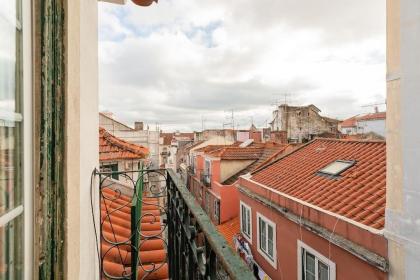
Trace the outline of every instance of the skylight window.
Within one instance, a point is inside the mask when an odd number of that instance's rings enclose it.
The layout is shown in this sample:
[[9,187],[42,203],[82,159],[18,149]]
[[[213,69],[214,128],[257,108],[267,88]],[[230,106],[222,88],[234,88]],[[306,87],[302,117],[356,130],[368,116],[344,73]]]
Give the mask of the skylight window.
[[351,167],[355,164],[355,161],[347,161],[341,160],[337,160],[322,168],[323,169],[319,170],[319,173],[333,176],[337,176],[339,175],[346,170]]

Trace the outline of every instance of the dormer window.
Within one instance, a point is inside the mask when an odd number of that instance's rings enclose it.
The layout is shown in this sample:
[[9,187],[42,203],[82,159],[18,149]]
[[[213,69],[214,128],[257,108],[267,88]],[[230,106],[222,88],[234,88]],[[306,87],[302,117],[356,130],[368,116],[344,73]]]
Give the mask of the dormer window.
[[343,172],[351,167],[355,164],[355,161],[341,160],[336,160],[318,171],[320,174],[332,176],[338,176]]

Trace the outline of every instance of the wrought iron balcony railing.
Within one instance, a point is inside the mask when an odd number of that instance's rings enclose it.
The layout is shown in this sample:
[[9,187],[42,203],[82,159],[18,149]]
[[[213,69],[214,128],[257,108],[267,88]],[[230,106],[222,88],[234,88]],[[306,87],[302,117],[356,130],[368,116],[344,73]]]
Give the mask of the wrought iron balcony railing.
[[[231,249],[224,238],[220,235],[210,219],[196,201],[185,185],[172,170],[144,170],[129,172],[96,172],[100,182],[101,206],[101,279],[108,279],[215,279],[254,279],[252,273],[243,261]],[[119,175],[119,182],[111,178],[115,173]]]

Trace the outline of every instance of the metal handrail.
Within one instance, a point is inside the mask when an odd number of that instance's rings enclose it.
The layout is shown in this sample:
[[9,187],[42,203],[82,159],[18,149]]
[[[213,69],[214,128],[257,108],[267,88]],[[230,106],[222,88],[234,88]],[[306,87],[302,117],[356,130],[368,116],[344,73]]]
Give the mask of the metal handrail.
[[[171,279],[219,279],[218,274],[224,274],[223,279],[236,279],[240,280],[255,279],[250,269],[245,263],[230,247],[224,237],[220,234],[210,218],[200,206],[185,185],[172,170],[168,170],[167,186],[168,190],[168,241],[168,250],[169,270]],[[190,256],[187,259],[181,256],[186,254]],[[218,273],[221,269],[223,273]]]

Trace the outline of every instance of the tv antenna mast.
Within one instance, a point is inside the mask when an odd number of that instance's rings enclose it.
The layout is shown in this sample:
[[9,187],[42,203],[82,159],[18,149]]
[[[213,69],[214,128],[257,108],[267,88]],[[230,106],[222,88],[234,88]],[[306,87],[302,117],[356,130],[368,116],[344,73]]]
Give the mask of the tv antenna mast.
[[386,101],[384,102],[375,103],[363,105],[360,107],[364,108],[373,107],[376,113],[377,111],[378,113],[378,106],[382,105],[386,105]]

